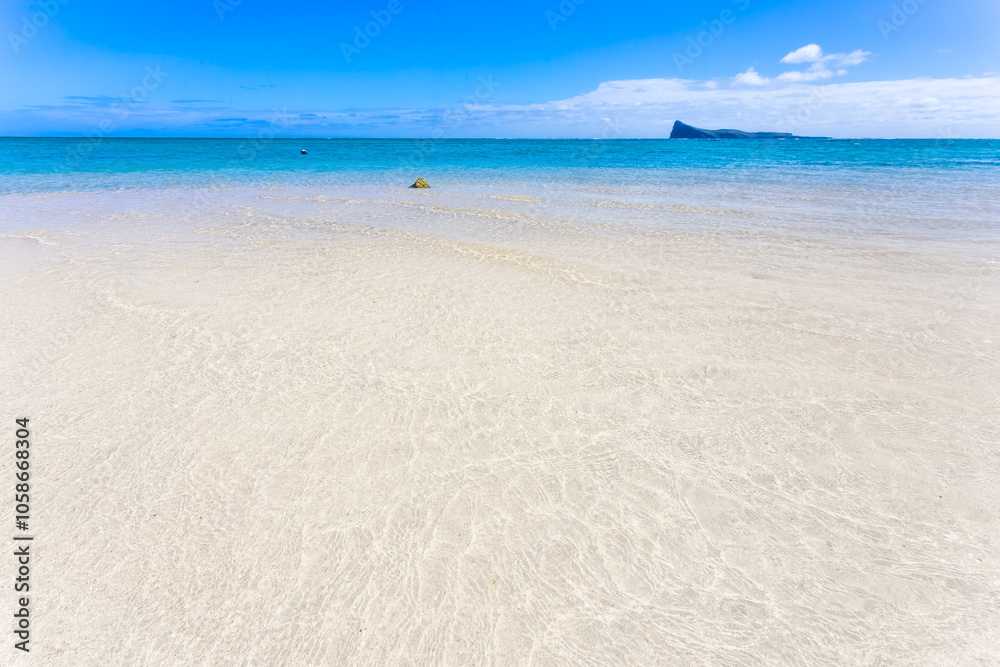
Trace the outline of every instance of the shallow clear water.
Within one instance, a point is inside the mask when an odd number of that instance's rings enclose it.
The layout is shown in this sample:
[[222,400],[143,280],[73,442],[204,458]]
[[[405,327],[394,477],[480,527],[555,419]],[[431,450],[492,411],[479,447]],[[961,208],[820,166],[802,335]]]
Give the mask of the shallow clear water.
[[[0,306],[4,311],[0,381],[12,413],[29,415],[42,458],[33,478],[45,523],[45,558],[58,565],[39,601],[44,665],[102,664],[110,653],[128,664],[231,664],[237,655],[267,664],[636,664],[735,665],[988,664],[1000,652],[997,625],[998,544],[1000,259],[997,142],[299,141],[106,140],[59,172],[79,140],[0,140]],[[432,182],[429,191],[406,188],[419,175]]]
[[[484,208],[505,215],[512,208],[522,213],[597,222],[626,230],[631,227],[750,229],[777,227],[820,233],[964,241],[995,241],[1000,227],[1000,140],[844,140],[688,141],[666,140],[376,140],[270,139],[265,136],[251,139],[0,139],[0,207],[5,229],[23,228],[14,209],[37,208],[37,201],[23,196],[62,192],[119,193],[103,202],[111,215],[127,205],[127,193],[173,192],[163,206],[204,207],[239,192],[250,197],[278,189],[336,197],[367,198],[410,196],[404,188],[421,175],[434,185],[433,197],[479,198],[476,211],[484,211],[482,200],[493,195],[536,198],[534,202],[496,199]],[[102,208],[100,197],[89,199],[91,211]]]

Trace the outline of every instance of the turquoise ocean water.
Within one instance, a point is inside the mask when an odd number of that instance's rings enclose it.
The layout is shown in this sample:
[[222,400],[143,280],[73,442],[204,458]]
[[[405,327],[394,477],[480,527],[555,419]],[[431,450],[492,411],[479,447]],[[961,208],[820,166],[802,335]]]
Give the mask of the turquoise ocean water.
[[1000,140],[456,140],[407,140],[261,139],[138,139],[0,138],[0,197],[9,204],[25,196],[49,193],[179,192],[290,188],[316,192],[397,193],[422,175],[441,193],[522,195],[559,200],[549,213],[584,215],[574,204],[612,203],[620,211],[599,213],[622,224],[673,224],[678,216],[648,216],[655,207],[702,207],[744,212],[744,221],[768,216],[853,233],[934,235],[967,239],[996,238],[1000,229]]

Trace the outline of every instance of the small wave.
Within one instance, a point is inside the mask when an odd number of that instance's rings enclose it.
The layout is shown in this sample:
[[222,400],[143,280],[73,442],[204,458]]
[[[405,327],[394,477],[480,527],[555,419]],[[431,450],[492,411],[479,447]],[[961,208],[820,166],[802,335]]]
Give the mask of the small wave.
[[83,233],[73,234],[71,235],[58,231],[43,228],[34,230],[19,232],[13,232],[2,235],[6,238],[11,239],[17,239],[35,243],[41,246],[45,246],[61,248],[68,248],[77,245],[67,236],[80,236],[84,235]]
[[747,211],[734,210],[730,209],[722,209],[685,205],[672,205],[650,204],[610,201],[598,201],[590,203],[592,206],[603,207],[612,207],[627,208],[641,210],[666,210],[686,212],[718,214],[721,215],[735,215],[748,216],[753,214]]
[[544,201],[539,197],[524,195],[491,195],[492,198],[504,200],[527,202],[537,202]]
[[625,189],[618,188],[598,187],[581,187],[573,188],[577,191],[582,192],[588,192],[602,194],[630,194],[632,191]]
[[434,213],[449,213],[454,214],[489,218],[493,219],[546,224],[552,224],[556,220],[544,216],[527,214],[515,211],[511,211],[496,209],[483,209],[473,208],[451,207],[439,205],[428,205],[424,206],[420,206],[423,210]]

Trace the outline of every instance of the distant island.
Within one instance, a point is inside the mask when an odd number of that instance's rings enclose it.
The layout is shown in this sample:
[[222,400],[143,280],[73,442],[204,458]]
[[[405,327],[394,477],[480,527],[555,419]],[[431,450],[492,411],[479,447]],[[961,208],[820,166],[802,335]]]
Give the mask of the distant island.
[[799,137],[789,133],[765,132],[748,132],[732,129],[708,130],[697,128],[686,124],[678,120],[674,125],[670,137],[672,139],[799,139],[806,138],[811,139],[820,137]]

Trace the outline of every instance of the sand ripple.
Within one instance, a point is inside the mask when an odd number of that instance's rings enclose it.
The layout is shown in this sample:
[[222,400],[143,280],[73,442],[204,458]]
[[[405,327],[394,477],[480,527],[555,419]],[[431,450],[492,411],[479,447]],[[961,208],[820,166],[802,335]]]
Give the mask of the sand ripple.
[[[990,664],[998,654],[1000,467],[996,331],[1000,330],[996,267],[939,249],[887,252],[852,238],[812,245],[747,235],[591,235],[575,246],[543,224],[505,244],[491,231],[473,239],[356,225],[351,208],[310,209],[311,215],[222,208],[190,228],[146,230],[150,221],[110,236],[105,228],[60,242],[58,231],[0,239],[0,293],[5,315],[0,375],[9,414],[28,414],[36,433],[39,528],[38,661],[48,665],[133,664],[630,664],[735,665]],[[474,209],[420,204],[383,209],[451,220]],[[481,217],[531,222],[526,213],[489,211]]]

